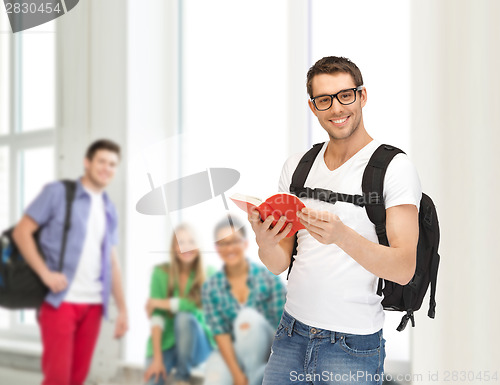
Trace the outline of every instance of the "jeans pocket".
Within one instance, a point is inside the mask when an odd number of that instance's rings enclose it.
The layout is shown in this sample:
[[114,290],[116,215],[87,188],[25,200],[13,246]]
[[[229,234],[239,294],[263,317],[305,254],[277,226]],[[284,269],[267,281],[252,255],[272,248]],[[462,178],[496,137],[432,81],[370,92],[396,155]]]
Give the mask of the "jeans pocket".
[[287,334],[289,326],[282,321],[281,321],[279,325],[275,334],[274,340],[278,340],[282,338],[283,336]]
[[352,355],[359,356],[371,356],[379,354],[381,347],[381,332],[376,332],[376,333],[368,335],[345,334],[341,336],[340,343],[343,350]]

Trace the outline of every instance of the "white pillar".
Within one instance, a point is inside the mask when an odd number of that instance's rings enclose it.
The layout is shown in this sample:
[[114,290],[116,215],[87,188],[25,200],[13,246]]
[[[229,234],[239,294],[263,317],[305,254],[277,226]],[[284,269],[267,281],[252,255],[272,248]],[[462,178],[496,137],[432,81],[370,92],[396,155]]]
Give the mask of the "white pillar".
[[[497,371],[500,377],[500,333],[498,329],[500,314],[500,302],[497,297],[500,292],[500,249],[498,245],[500,210],[496,194],[500,189],[500,174],[497,169],[500,162],[500,96],[498,89],[500,85],[500,29],[498,21],[500,2],[493,0],[420,0],[412,2],[412,152],[424,189],[436,202],[441,228],[441,264],[438,279],[436,320],[426,318],[427,301],[422,315],[418,314],[417,327],[413,330],[412,357],[413,374],[422,376],[417,383],[480,383],[478,379],[462,380],[460,371],[469,376],[482,374],[485,382],[485,371]],[[429,378],[429,372],[440,377]],[[457,371],[455,380],[453,371]]]
[[[84,152],[90,142],[99,138],[109,138],[120,144],[122,149],[122,163],[113,181],[107,190],[119,213],[125,213],[127,142],[127,82],[127,54],[126,45],[127,39],[126,28],[127,16],[126,3],[121,0],[90,0],[80,2],[72,11],[57,20],[57,66],[58,98],[57,151],[58,157],[57,176],[73,178],[83,174],[83,164]],[[121,342],[114,339],[114,321],[117,312],[115,306],[110,306],[110,321],[103,322],[99,339],[95,352],[89,380],[102,383],[115,375],[121,358]],[[121,242],[118,248],[119,257],[122,262],[122,270],[125,270],[125,215],[120,216],[119,238]]]
[[125,284],[127,291],[127,300],[129,307],[129,321],[130,331],[127,336],[123,358],[125,363],[143,365],[145,358],[146,343],[150,333],[149,322],[143,309],[149,294],[149,282],[153,265],[167,261],[168,253],[152,253],[151,251],[168,250],[172,231],[168,216],[148,216],[138,213],[135,208],[137,201],[150,191],[150,187],[147,172],[151,175],[153,184],[157,187],[169,181],[177,178],[179,151],[173,144],[179,129],[179,91],[180,73],[178,67],[180,63],[179,50],[179,1],[151,0],[145,2],[141,0],[128,0],[127,53],[128,72],[127,76],[128,96],[127,116],[128,122],[127,137],[129,154],[126,185],[127,197],[125,213],[127,217],[125,245],[128,254]]
[[298,152],[303,151],[311,146],[308,129],[309,121],[308,108],[306,104],[307,96],[305,80],[307,72],[310,66],[309,40],[310,28],[312,28],[308,19],[310,10],[310,0],[289,0],[287,4],[288,19],[287,17],[288,47],[287,53],[288,61],[288,68],[286,69],[288,73],[288,109],[287,113],[288,143],[288,154],[292,154]]

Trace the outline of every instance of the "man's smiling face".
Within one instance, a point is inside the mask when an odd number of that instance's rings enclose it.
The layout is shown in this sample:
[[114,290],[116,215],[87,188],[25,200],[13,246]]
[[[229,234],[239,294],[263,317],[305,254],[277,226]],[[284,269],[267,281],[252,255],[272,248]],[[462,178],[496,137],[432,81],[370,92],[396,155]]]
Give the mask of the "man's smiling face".
[[[309,99],[309,105],[312,111],[318,119],[319,122],[333,140],[342,140],[351,137],[363,123],[362,114],[362,108],[365,106],[367,98],[365,88],[360,91],[356,91],[356,101],[348,105],[343,105],[334,97],[332,105],[328,110],[322,111],[318,111]],[[324,95],[330,95],[338,93],[339,91],[357,87],[350,73],[340,72],[332,74],[316,74],[312,80],[312,85],[313,97]]]

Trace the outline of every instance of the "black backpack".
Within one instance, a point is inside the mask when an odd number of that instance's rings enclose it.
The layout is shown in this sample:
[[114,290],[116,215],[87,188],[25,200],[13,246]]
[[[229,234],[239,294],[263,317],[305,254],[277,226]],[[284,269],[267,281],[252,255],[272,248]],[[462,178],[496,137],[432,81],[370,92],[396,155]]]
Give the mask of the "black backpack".
[[[428,316],[434,319],[436,305],[435,298],[438,268],[440,259],[438,252],[440,233],[436,209],[433,202],[429,196],[422,194],[419,211],[419,236],[417,248],[416,267],[415,274],[409,283],[403,286],[388,280],[379,279],[377,295],[385,294],[382,303],[384,310],[406,311],[397,330],[404,330],[409,320],[415,327],[414,312],[420,309],[430,283],[431,289]],[[300,198],[312,198],[334,204],[338,201],[347,202],[365,208],[369,218],[374,225],[380,244],[389,246],[385,223],[386,217],[385,204],[383,200],[383,182],[388,165],[395,156],[404,151],[389,145],[380,145],[371,157],[363,174],[362,185],[363,195],[349,195],[318,188],[314,189],[303,186],[315,160],[322,147],[323,143],[317,143],[301,159],[292,177],[290,192]],[[295,236],[295,245],[290,265],[288,271],[289,276],[296,254],[297,238]]]
[[[48,293],[48,289],[39,277],[25,261],[12,238],[13,226],[2,233],[0,239],[0,307],[11,309],[34,308],[39,308],[43,302]],[[74,199],[76,188],[76,181],[62,180],[66,193],[66,210],[64,228],[59,264],[59,271],[62,271],[63,266],[67,235],[70,227],[71,215],[71,207]],[[41,229],[40,227],[34,234],[35,241],[41,256],[45,259],[40,249],[38,240]]]

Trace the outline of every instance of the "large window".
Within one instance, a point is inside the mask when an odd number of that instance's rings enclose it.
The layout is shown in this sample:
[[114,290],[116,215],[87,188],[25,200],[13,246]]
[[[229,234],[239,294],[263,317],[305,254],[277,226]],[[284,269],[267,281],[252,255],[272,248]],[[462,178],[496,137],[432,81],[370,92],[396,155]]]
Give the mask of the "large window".
[[[236,2],[229,0],[209,1],[189,0],[184,2],[183,64],[181,68],[182,84],[182,144],[181,171],[185,176],[210,167],[225,167],[234,169],[240,173],[240,178],[236,185],[226,193],[227,197],[236,192],[264,198],[276,192],[281,168],[287,156],[288,131],[287,126],[288,97],[287,73],[287,5],[285,0],[269,2],[264,0]],[[182,211],[182,219],[200,225],[201,229],[211,229],[226,211],[222,197],[215,197],[212,202]],[[214,253],[212,232],[205,230],[200,234],[205,240],[207,256],[214,264],[219,262],[218,255]],[[227,199],[229,209],[245,219],[245,214]],[[249,255],[256,257],[256,244],[251,242]],[[208,218],[205,224],[200,223],[202,218]]]
[[[55,136],[56,116],[55,25],[53,21],[36,28],[15,34],[11,32],[5,12],[0,12],[0,229],[4,229],[13,224],[21,217],[24,209],[38,193],[43,185],[55,177]],[[37,331],[34,311],[8,311],[0,309],[0,336],[17,336],[36,335]]]
[[[150,143],[142,149],[138,149],[155,186],[213,168],[232,168],[240,173],[240,178],[236,185],[225,193],[228,208],[246,221],[246,216],[228,198],[234,192],[264,197],[276,192],[281,168],[287,156],[288,131],[287,126],[288,96],[288,77],[287,0],[278,1],[184,0],[178,2],[179,30],[176,43],[168,46],[164,51],[175,58],[178,83],[178,96],[171,101],[163,97],[160,108],[168,110],[174,103],[178,103],[178,123],[174,132],[161,143]],[[142,239],[142,249],[136,249],[127,261],[128,292],[133,292],[133,297],[129,297],[129,306],[142,310],[147,294],[152,264],[169,260],[168,249],[171,237],[170,229],[179,222],[187,222],[194,227],[201,244],[205,263],[217,267],[222,263],[214,249],[213,228],[215,223],[225,215],[226,209],[222,196],[216,196],[199,204],[167,215],[172,226],[158,235],[159,217],[128,217],[128,226],[135,226],[132,222],[144,224],[133,233],[136,239]],[[144,360],[144,347],[150,331],[145,312],[131,312],[131,323],[135,331],[127,336],[126,361],[142,364]],[[253,259],[258,259],[253,238],[249,233],[250,246],[247,255]],[[139,173],[134,176],[147,189],[148,181],[145,175]],[[158,69],[157,79],[165,79],[165,67]],[[149,116],[138,122],[138,130],[147,120]],[[132,108],[143,108],[136,101]],[[153,82],[151,94],[156,95]],[[151,104],[159,102],[152,97]],[[178,57],[175,48],[179,44]]]

